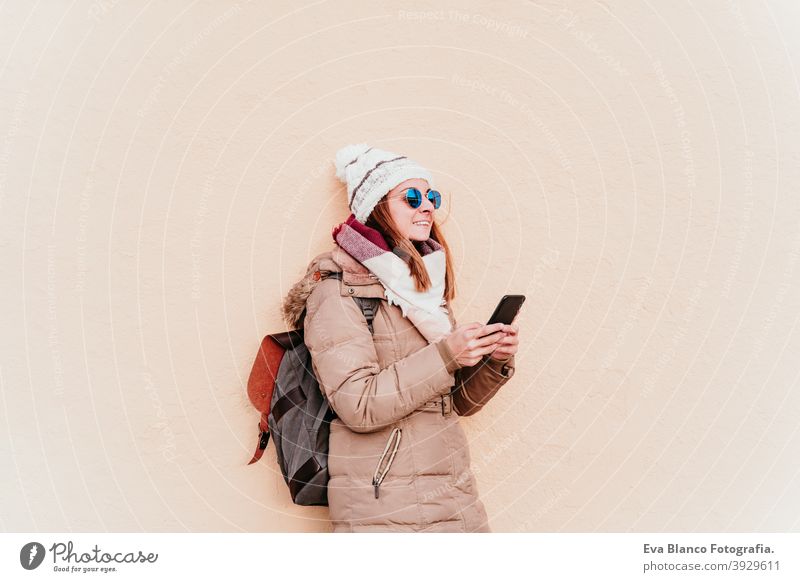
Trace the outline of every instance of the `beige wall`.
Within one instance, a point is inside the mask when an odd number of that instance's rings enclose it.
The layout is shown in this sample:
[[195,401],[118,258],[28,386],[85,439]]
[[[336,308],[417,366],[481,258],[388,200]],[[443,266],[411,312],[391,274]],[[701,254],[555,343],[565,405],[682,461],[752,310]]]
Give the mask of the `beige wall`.
[[260,465],[248,467],[257,417],[245,397],[245,381],[261,335],[282,329],[278,302],[312,256],[330,247],[330,228],[347,215],[344,196],[330,163],[336,148],[358,140],[407,154],[429,165],[447,199],[445,229],[456,255],[460,293],[455,306],[459,321],[484,320],[504,292],[526,293],[517,375],[480,415],[464,420],[482,497],[497,531],[800,531],[798,332],[800,265],[798,7],[789,0],[761,3],[738,0],[696,3],[482,2],[191,2],[147,3],[107,1],[33,4],[19,0],[0,7],[0,266],[2,270],[0,377],[1,530],[326,531],[326,509],[292,507],[270,448]]

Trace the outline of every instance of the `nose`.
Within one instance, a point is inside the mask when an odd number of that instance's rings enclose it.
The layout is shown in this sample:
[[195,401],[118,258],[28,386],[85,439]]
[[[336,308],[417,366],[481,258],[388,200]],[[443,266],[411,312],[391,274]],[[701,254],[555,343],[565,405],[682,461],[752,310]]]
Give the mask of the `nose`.
[[418,210],[422,212],[432,213],[435,209],[433,203],[428,199],[427,194],[424,194],[422,198],[422,202]]

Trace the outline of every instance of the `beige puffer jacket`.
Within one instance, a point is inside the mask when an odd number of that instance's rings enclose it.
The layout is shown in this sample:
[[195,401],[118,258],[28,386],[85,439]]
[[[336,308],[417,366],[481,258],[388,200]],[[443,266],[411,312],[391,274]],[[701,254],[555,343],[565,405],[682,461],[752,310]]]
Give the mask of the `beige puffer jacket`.
[[[471,471],[468,443],[457,416],[476,413],[514,373],[514,357],[506,363],[490,359],[471,368],[460,368],[443,340],[430,345],[398,308],[385,300],[384,288],[373,274],[336,244],[333,251],[319,255],[310,263],[306,276],[291,289],[283,307],[288,324],[297,325],[305,306],[305,342],[311,352],[316,376],[338,418],[332,422],[329,443],[329,509],[335,532],[399,531],[489,532],[488,520]],[[372,336],[353,296],[384,298],[375,317]],[[328,272],[342,272],[342,280],[323,278]]]

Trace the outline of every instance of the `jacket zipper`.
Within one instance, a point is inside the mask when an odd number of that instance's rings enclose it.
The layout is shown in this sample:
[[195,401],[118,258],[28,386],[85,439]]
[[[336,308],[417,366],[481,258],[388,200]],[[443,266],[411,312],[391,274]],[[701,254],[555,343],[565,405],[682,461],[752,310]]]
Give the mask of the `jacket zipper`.
[[[390,435],[383,453],[380,458],[373,477],[372,484],[374,486],[375,498],[379,499],[379,488],[390,468],[399,447],[402,431],[400,428],[394,428]],[[385,468],[382,472],[381,470],[381,466],[391,446],[392,450]],[[394,440],[394,446],[391,445]]]

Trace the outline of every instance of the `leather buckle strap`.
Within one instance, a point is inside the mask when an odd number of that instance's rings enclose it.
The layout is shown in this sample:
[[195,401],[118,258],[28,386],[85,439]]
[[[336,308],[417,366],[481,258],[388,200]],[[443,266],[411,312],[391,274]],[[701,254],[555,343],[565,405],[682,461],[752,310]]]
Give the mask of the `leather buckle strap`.
[[442,414],[446,416],[452,413],[453,407],[453,399],[452,394],[448,393],[447,395],[442,396],[441,400]]
[[429,412],[437,412],[445,416],[451,414],[453,409],[453,401],[452,394],[447,394],[442,396],[441,396],[424,403],[419,410]]

